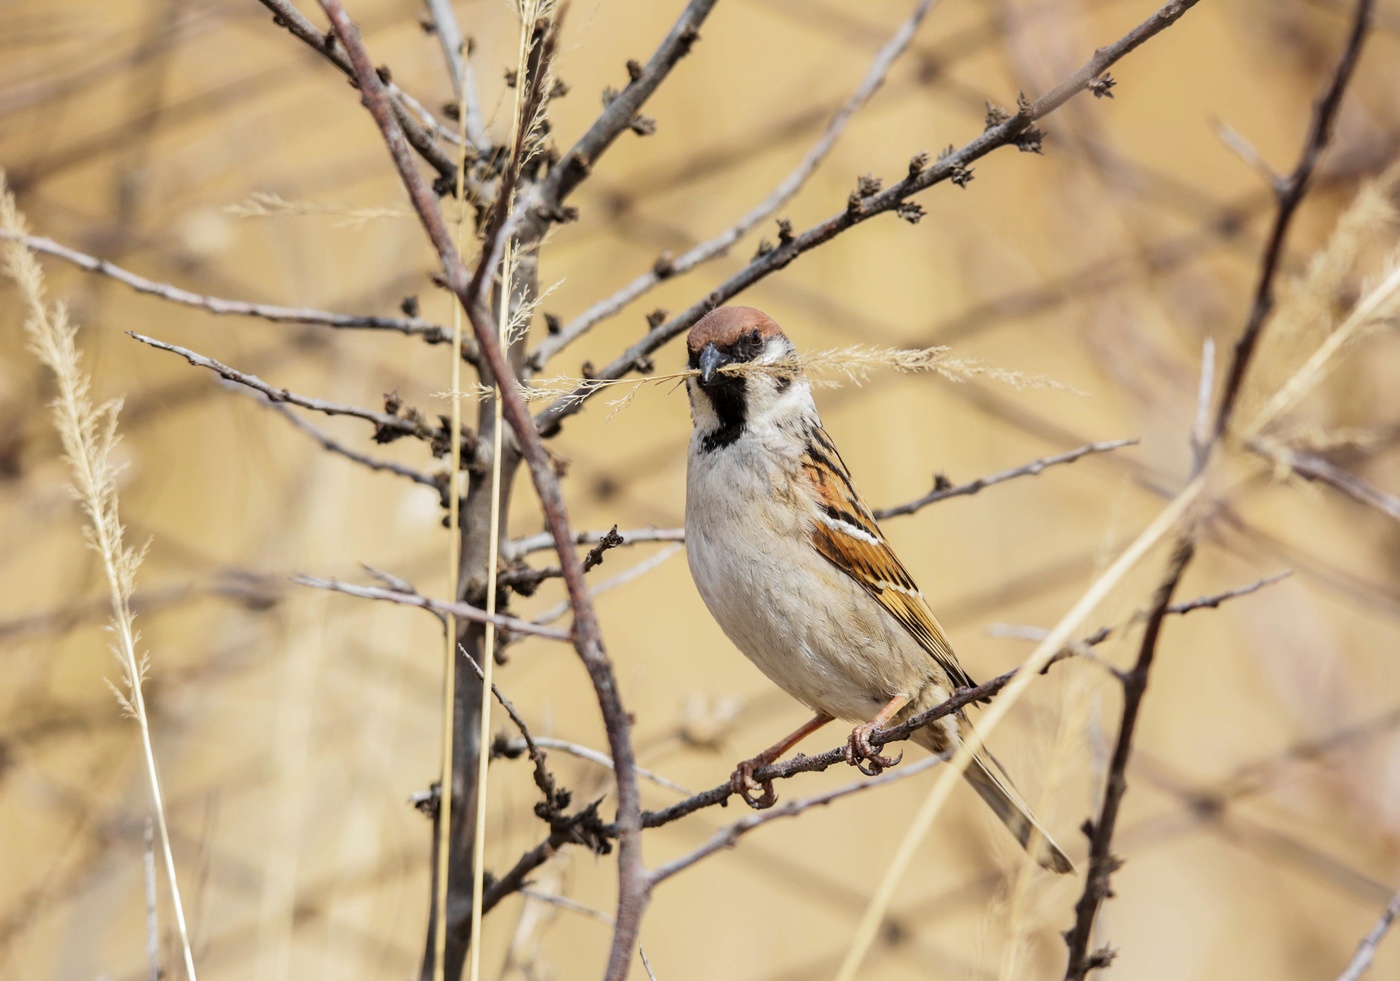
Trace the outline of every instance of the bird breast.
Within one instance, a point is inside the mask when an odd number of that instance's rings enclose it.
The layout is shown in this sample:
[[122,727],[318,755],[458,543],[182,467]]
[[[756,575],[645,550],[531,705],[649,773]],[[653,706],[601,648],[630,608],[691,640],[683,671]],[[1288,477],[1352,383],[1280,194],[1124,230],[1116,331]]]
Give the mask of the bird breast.
[[686,522],[688,562],[700,595],[728,638],[776,684],[814,710],[853,721],[867,721],[897,693],[918,694],[936,682],[933,662],[902,626],[851,578],[825,560],[811,543],[816,509],[796,454],[784,455],[749,433],[732,445],[708,452],[700,451],[700,436],[692,441],[687,482]]

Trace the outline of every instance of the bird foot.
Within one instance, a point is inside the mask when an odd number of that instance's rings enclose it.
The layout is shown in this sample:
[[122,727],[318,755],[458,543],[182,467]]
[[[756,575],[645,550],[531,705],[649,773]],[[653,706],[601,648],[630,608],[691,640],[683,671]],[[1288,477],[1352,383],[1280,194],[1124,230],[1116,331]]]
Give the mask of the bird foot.
[[[741,797],[750,807],[760,810],[773,806],[778,799],[771,780],[756,781],[753,775],[755,771],[770,764],[773,760],[761,755],[742,762],[737,765],[730,778],[729,784],[731,791]],[[760,792],[756,797],[754,791]]]
[[897,756],[892,758],[880,754],[870,740],[871,735],[881,728],[876,722],[869,722],[857,726],[852,732],[845,748],[844,756],[847,763],[855,767],[868,776],[877,776],[885,770],[898,764],[902,759],[902,752]]

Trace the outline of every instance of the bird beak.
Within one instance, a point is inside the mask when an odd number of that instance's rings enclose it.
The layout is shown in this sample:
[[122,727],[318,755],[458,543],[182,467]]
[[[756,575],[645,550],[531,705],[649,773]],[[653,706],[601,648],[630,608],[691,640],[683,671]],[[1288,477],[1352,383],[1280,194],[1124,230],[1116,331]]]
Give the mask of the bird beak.
[[710,385],[719,369],[730,363],[730,359],[712,343],[708,343],[703,349],[699,358],[700,381],[702,386]]

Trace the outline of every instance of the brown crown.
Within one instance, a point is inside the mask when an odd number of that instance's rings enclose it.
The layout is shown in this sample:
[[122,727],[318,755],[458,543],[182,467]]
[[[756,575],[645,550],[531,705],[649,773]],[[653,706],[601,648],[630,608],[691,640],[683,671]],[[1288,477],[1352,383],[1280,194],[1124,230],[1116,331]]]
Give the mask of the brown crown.
[[698,321],[689,332],[687,345],[690,352],[699,352],[708,344],[712,343],[721,348],[731,345],[747,332],[757,329],[764,339],[775,336],[782,336],[782,331],[774,320],[757,309],[743,306],[724,306],[711,311]]

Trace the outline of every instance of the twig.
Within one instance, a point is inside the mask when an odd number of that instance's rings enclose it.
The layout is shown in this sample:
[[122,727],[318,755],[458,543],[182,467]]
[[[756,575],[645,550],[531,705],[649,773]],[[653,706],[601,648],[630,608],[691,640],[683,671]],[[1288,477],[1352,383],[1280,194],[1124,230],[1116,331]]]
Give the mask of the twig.
[[830,119],[825,130],[790,174],[781,181],[766,198],[719,235],[694,247],[676,259],[657,265],[612,295],[594,304],[554,335],[547,337],[530,357],[530,363],[537,371],[562,349],[603,320],[612,316],[666,279],[685,273],[710,260],[723,255],[745,235],[773,214],[797,193],[833,148],[858,110],[881,88],[894,63],[910,44],[920,24],[937,0],[920,0],[913,12],[879,51],[858,88]]
[[464,39],[451,0],[424,0],[433,23],[434,33],[438,36],[451,78],[454,91],[465,110],[464,122],[468,140],[480,152],[489,149],[489,140],[486,134],[475,77],[468,55],[468,43]]
[[648,977],[649,981],[657,981],[656,976],[646,955],[644,949],[639,945],[639,954]]
[[721,849],[732,847],[742,835],[770,821],[795,816],[816,806],[825,805],[844,797],[916,775],[945,761],[944,756],[936,755],[873,778],[858,780],[838,788],[808,797],[791,801],[747,816],[720,830],[698,848],[653,870],[649,876],[653,887]]
[[1155,594],[1136,662],[1132,670],[1122,675],[1124,706],[1116,744],[1109,767],[1103,800],[1095,821],[1084,824],[1090,840],[1089,865],[1084,889],[1076,908],[1076,922],[1066,935],[1069,957],[1065,977],[1069,981],[1082,981],[1091,970],[1106,967],[1115,954],[1110,948],[1089,949],[1095,919],[1102,903],[1110,894],[1110,876],[1122,863],[1110,852],[1121,803],[1127,788],[1126,769],[1131,754],[1133,738],[1161,630],[1172,596],[1194,553],[1194,543],[1189,536],[1183,536],[1178,543],[1165,575]]
[[[645,528],[624,530],[618,533],[625,545],[644,543],[685,542],[684,528]],[[503,551],[506,557],[513,560],[554,547],[554,539],[548,531],[512,541]],[[596,546],[610,531],[580,531],[573,534],[573,544],[577,546]]]
[[1213,127],[1218,138],[1258,174],[1270,190],[1277,195],[1282,179],[1273,170],[1259,152],[1232,127],[1220,120],[1215,120]]
[[165,342],[134,332],[127,332],[129,336],[147,345],[182,356],[192,365],[205,368],[215,372],[225,379],[256,391],[275,403],[288,403],[331,416],[347,416],[361,419],[375,424],[377,433],[432,439],[433,432],[421,422],[351,405],[335,403],[294,393],[287,389],[274,386],[249,373],[243,372],[186,348]]
[[[1354,500],[1400,522],[1400,499],[1376,487],[1358,475],[1340,467],[1318,455],[1284,449],[1279,453],[1267,453],[1271,458],[1280,459],[1295,473],[1309,481],[1323,483],[1345,494]],[[1251,448],[1257,448],[1257,443],[1252,443]]]
[[[310,437],[326,450],[341,456],[372,471],[391,473],[432,488],[441,493],[445,490],[446,482],[403,464],[376,458],[359,452],[334,439],[328,434],[304,420],[286,405],[264,397],[259,398],[260,404],[278,413],[294,427]],[[237,390],[247,393],[245,388]]]
[[699,38],[699,28],[718,0],[691,0],[651,57],[622,92],[612,99],[590,127],[554,167],[538,189],[538,198],[545,212],[557,213],[564,199],[586,178],[599,157],[622,132],[630,128],[642,106]]
[[1224,602],[1250,595],[1291,576],[1293,570],[1284,570],[1243,586],[1212,595],[1202,596],[1189,601],[1171,604],[1167,607],[1166,612],[1173,615],[1184,615],[1200,609],[1216,609]]
[[154,828],[152,819],[146,818],[143,840],[143,869],[147,930],[147,952],[150,968],[149,981],[160,981],[163,973],[160,964],[160,937],[158,913],[158,901],[154,844]]
[[[863,197],[853,197],[847,208],[760,256],[679,315],[653,328],[647,335],[594,375],[599,380],[617,379],[646,363],[646,357],[667,341],[689,329],[704,314],[813,249],[870,218],[900,208],[911,195],[952,178],[965,179],[969,165],[997,148],[1012,144],[1030,146],[1040,137],[1033,124],[1084,90],[1117,61],[1180,19],[1198,0],[1173,0],[1117,41],[1096,50],[1088,62],[1049,93],[1032,102],[1023,102],[1014,115],[999,111],[989,114],[989,128],[963,147],[926,166],[926,158],[911,160],[908,175],[882,191]],[[541,434],[552,434],[564,418],[579,411],[597,389],[586,383],[568,395],[560,397],[539,413],[535,421]]]
[[[577,743],[553,737],[535,736],[534,741],[540,748],[557,750],[564,753],[598,765],[610,770],[614,770],[613,761],[605,753]],[[639,766],[635,769],[639,776],[663,788],[686,795],[692,795],[692,791],[659,774]],[[505,742],[504,747],[512,751],[526,751],[527,747],[523,739],[518,742],[513,740]]]
[[[680,544],[655,552],[655,554],[591,588],[589,592],[589,596],[595,596],[626,584],[644,576],[674,556],[681,548]],[[570,602],[566,601],[539,615],[535,622],[545,624],[553,622],[568,613],[570,609]]]
[[[258,0],[274,13],[274,24],[285,28],[293,35],[323,56],[353,81],[356,77],[356,70],[346,55],[336,49],[335,38],[331,33],[319,30],[288,0]],[[386,92],[386,104],[406,139],[416,152],[435,169],[441,178],[455,180],[458,162],[434,143],[433,139],[403,106],[397,95]],[[451,132],[444,127],[435,127],[434,131],[442,136]]]
[[988,487],[1020,477],[1037,475],[1053,466],[1071,463],[1089,455],[1107,452],[1138,444],[1137,438],[1090,443],[1060,454],[1044,457],[1015,468],[979,478],[962,485],[948,486],[945,478],[940,477],[932,491],[928,494],[911,502],[877,510],[873,513],[879,519],[912,514],[927,506],[953,497],[973,495]]
[[503,614],[492,614],[464,603],[454,603],[429,598],[415,592],[402,592],[385,588],[353,585],[336,580],[298,574],[291,577],[292,581],[300,585],[337,592],[356,597],[390,602],[426,609],[440,616],[450,615],[465,620],[481,623],[492,622],[500,629],[527,635],[568,642],[573,639],[570,632],[536,624]]
[[1249,366],[1266,322],[1274,306],[1274,283],[1282,258],[1285,240],[1293,218],[1307,191],[1315,168],[1323,150],[1331,140],[1334,121],[1358,60],[1372,20],[1374,0],[1358,0],[1349,37],[1322,95],[1316,103],[1300,157],[1292,172],[1274,186],[1278,209],[1264,252],[1252,307],[1245,327],[1235,345],[1233,358],[1224,384],[1214,426],[1214,434],[1218,439],[1227,430]]
[[21,242],[32,251],[62,259],[83,270],[104,276],[124,284],[139,293],[156,296],[167,301],[201,309],[216,315],[251,317],[276,322],[311,324],[343,329],[385,330],[420,337],[433,345],[450,341],[450,330],[438,324],[418,317],[408,318],[347,314],[306,307],[289,307],[227,299],[199,294],[140,276],[112,263],[81,252],[45,237],[30,235],[19,236],[0,230],[0,238],[10,238]]
[[1358,948],[1351,961],[1338,977],[1336,981],[1358,981],[1371,967],[1376,949],[1394,921],[1400,914],[1400,892],[1396,892],[1372,928],[1360,942]]
[[1197,396],[1197,410],[1190,438],[1192,457],[1193,473],[1198,473],[1205,465],[1211,441],[1210,417],[1209,411],[1214,382],[1215,358],[1215,344],[1213,338],[1208,337],[1203,341],[1201,370]]
[[[496,333],[496,326],[478,293],[483,276],[473,277],[464,266],[432,192],[412,162],[406,138],[358,32],[339,0],[320,0],[353,65],[364,104],[378,124],[409,197],[440,258],[445,281],[463,305],[480,347],[483,363],[499,386],[503,414],[515,433],[556,546],[574,614],[573,642],[593,685],[616,766],[619,835],[618,910],[604,981],[620,981],[627,974],[648,894],[641,852],[640,800],[631,737],[632,722],[621,701],[618,684],[603,645],[601,631],[580,567],[573,562],[573,534],[553,464],[539,437]],[[501,200],[510,200],[502,182]]]
[[521,895],[529,899],[541,902],[590,917],[611,926],[615,923],[614,918],[602,911],[566,896],[538,891],[530,888],[526,887],[517,890]]

